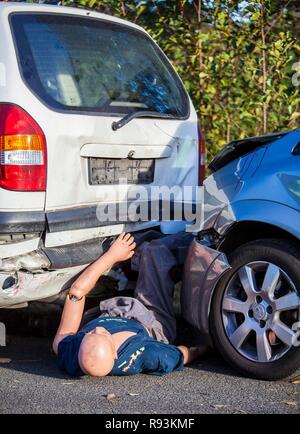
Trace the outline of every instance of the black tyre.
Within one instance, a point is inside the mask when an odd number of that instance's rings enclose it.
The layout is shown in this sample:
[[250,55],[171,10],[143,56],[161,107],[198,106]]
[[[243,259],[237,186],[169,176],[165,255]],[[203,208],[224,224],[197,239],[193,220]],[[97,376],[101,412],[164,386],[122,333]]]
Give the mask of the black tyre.
[[210,319],[212,336],[216,347],[224,358],[237,370],[244,375],[260,379],[275,380],[295,375],[300,367],[300,342],[299,338],[300,306],[300,250],[297,244],[286,240],[264,239],[245,244],[234,251],[229,257],[232,269],[223,276],[216,289],[213,299]]

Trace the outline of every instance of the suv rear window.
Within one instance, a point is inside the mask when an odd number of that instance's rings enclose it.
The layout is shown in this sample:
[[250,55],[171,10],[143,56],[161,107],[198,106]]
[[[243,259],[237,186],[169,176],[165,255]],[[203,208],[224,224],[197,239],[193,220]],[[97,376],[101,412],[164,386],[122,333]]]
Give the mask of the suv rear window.
[[103,20],[61,14],[15,13],[10,16],[23,78],[34,93],[49,106],[56,110],[99,112],[105,114],[121,114],[139,110],[171,115],[175,118],[182,118],[188,116],[188,99],[182,84],[163,54],[146,34],[128,26]]

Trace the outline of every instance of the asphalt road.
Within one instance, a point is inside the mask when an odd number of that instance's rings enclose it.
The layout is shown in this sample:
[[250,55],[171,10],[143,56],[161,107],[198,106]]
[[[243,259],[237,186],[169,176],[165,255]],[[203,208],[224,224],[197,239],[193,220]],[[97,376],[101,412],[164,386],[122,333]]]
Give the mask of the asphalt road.
[[[115,414],[130,413],[170,413],[174,414],[195,413],[299,413],[300,395],[300,386],[286,381],[276,382],[267,382],[252,380],[240,377],[228,367],[220,357],[213,353],[179,373],[174,373],[164,377],[155,377],[147,375],[124,377],[89,378],[75,379],[63,374],[58,370],[54,355],[50,352],[51,338],[11,335],[8,347],[0,347],[0,413],[111,413]],[[114,394],[113,399],[107,399],[108,394]]]

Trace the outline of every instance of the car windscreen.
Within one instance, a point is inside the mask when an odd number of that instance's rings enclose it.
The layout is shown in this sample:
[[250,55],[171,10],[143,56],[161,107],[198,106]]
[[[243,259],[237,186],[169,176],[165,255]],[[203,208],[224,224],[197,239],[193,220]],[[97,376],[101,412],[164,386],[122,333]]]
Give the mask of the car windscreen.
[[106,114],[125,114],[141,110],[170,115],[176,118],[185,118],[188,114],[188,99],[180,80],[162,52],[145,33],[125,25],[104,20],[61,14],[15,13],[10,17],[20,68],[24,80],[30,88],[42,101],[55,110],[64,111],[96,112]]

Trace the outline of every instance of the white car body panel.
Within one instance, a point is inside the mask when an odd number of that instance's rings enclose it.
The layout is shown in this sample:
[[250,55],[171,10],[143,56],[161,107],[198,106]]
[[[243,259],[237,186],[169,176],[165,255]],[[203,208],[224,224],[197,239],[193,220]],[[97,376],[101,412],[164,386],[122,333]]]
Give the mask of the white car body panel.
[[[23,80],[19,67],[12,33],[9,22],[9,14],[16,12],[31,12],[54,13],[96,18],[128,26],[147,34],[143,29],[132,23],[110,16],[75,8],[37,4],[13,3],[0,2],[0,25],[1,33],[0,56],[0,102],[16,104],[29,113],[45,133],[47,145],[47,185],[46,192],[24,192],[10,191],[0,188],[0,212],[21,212],[38,211],[49,212],[63,210],[75,210],[81,207],[93,207],[111,202],[126,200],[130,185],[89,185],[87,157],[125,158],[130,151],[134,151],[134,158],[155,158],[155,170],[154,181],[145,187],[149,192],[152,186],[196,186],[198,182],[198,147],[197,114],[189,98],[189,118],[184,120],[148,118],[136,118],[117,131],[112,131],[112,122],[120,120],[120,116],[102,116],[91,113],[85,114],[79,113],[59,112],[49,108],[33,93]],[[136,231],[158,225],[157,220],[141,223],[115,224],[86,228],[82,227],[75,230],[46,231],[43,239],[44,247],[63,246],[96,238],[116,235],[124,231]],[[40,238],[8,243],[0,242],[0,258],[6,258],[32,251],[38,248]],[[162,224],[170,232],[177,230],[178,223]],[[5,298],[5,306],[14,298],[10,296]],[[75,270],[65,273],[69,280]],[[62,75],[62,80],[68,80],[68,76]]]

